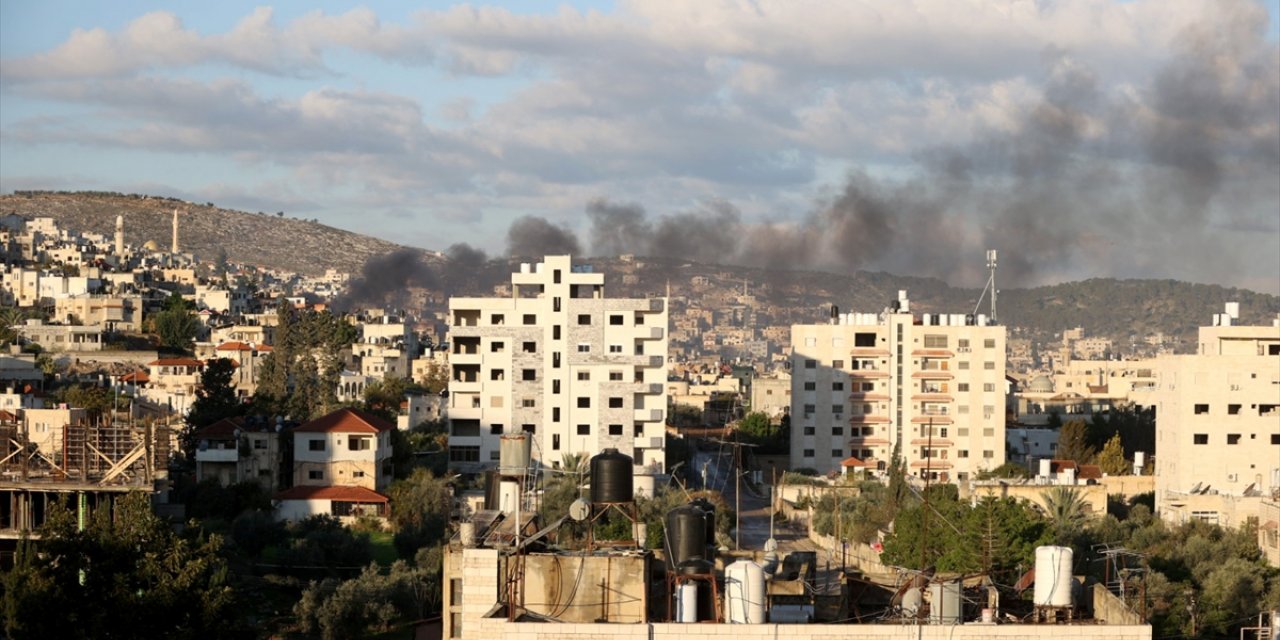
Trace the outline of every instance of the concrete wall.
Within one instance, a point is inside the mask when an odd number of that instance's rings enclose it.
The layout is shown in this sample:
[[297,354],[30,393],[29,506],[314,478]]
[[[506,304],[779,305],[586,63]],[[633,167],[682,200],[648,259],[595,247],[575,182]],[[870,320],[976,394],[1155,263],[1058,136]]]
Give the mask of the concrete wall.
[[565,638],[588,640],[719,640],[730,638],[741,640],[847,640],[851,638],[869,639],[956,640],[993,638],[1005,640],[1148,640],[1152,637],[1151,627],[1146,625],[1105,626],[1099,625],[988,625],[976,624],[954,625],[792,625],[761,624],[751,625],[699,624],[635,624],[631,625],[510,623],[503,619],[483,619],[464,629],[463,637],[490,640],[559,640]]
[[611,556],[529,555],[526,559],[524,605],[530,612],[545,615],[552,615],[566,622],[592,622],[604,617],[611,623],[635,623],[644,621],[647,602],[645,590],[649,583],[645,572],[647,559],[643,557]]
[[1093,612],[1093,617],[1097,620],[1112,624],[1136,625],[1141,623],[1141,616],[1130,609],[1118,598],[1107,590],[1103,584],[1094,584],[1092,592]]

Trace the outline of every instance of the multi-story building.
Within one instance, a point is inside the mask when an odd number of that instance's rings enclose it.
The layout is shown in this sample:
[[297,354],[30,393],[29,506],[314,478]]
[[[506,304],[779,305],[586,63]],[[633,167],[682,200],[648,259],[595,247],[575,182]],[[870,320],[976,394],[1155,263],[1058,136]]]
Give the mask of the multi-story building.
[[791,432],[791,466],[827,472],[838,470],[843,459],[853,456],[877,470],[886,469],[896,446],[912,475],[928,474],[941,481],[961,481],[1005,463],[1005,327],[988,324],[985,316],[911,314],[904,291],[884,313],[835,314],[828,325],[792,325]]
[[262,417],[228,417],[201,429],[195,433],[197,449],[194,454],[197,480],[215,479],[224,487],[234,483],[252,481],[256,482],[269,492],[274,492],[285,478],[281,477],[282,455],[281,438],[289,436],[283,432],[283,425]]
[[384,491],[390,484],[393,474],[391,463],[392,446],[390,432],[395,429],[394,425],[378,417],[356,409],[344,408],[293,428],[294,444],[293,486],[345,486],[360,487],[375,491]]
[[1162,517],[1175,521],[1201,519],[1235,527],[1250,518],[1258,517],[1263,501],[1280,499],[1280,317],[1270,326],[1232,326],[1230,317],[1223,322],[1221,313],[1214,326],[1201,327],[1195,355],[1165,355],[1157,358],[1158,384],[1151,396],[1156,409],[1156,509]]
[[623,299],[605,297],[604,274],[594,273],[589,265],[573,265],[570,256],[548,256],[543,263],[525,264],[512,277],[510,297],[450,299],[450,385],[449,406],[451,467],[473,471],[497,462],[501,435],[522,432],[533,434],[533,457],[557,467],[566,453],[592,455],[610,447],[633,457],[638,476],[664,471],[668,312],[665,298]]

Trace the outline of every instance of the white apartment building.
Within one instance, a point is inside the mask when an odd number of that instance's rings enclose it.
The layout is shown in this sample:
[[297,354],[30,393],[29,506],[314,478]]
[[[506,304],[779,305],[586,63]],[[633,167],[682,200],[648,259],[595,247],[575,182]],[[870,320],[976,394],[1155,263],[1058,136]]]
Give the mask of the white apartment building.
[[879,314],[858,313],[836,314],[828,325],[792,325],[791,430],[791,468],[812,468],[821,473],[839,470],[842,459],[853,456],[877,470],[887,469],[896,444],[911,476],[928,474],[939,481],[961,481],[1005,463],[1005,327],[988,324],[985,316],[912,314],[904,291],[892,307]]
[[1220,314],[1214,326],[1200,327],[1196,355],[1166,355],[1158,358],[1158,384],[1151,397],[1156,408],[1156,508],[1161,517],[1178,522],[1194,518],[1236,527],[1251,517],[1258,517],[1264,499],[1280,500],[1280,317],[1270,326],[1231,326],[1230,319],[1223,321]]
[[668,312],[666,298],[634,299],[606,298],[603,274],[592,272],[590,265],[574,265],[567,256],[548,256],[543,263],[523,264],[512,278],[509,298],[452,298],[449,302],[450,380],[448,414],[450,422],[450,465],[461,470],[475,470],[497,463],[501,434],[525,432],[533,434],[533,458],[558,467],[564,454],[592,455],[610,447],[633,457],[638,476],[664,472]]

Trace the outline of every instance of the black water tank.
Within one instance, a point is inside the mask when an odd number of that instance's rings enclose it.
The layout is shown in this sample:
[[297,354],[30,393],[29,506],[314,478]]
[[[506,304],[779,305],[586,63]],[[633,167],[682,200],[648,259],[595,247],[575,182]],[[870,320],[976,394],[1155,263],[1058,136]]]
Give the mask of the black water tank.
[[613,448],[609,448],[591,458],[590,464],[591,486],[591,502],[596,503],[624,503],[633,501],[633,459]]
[[[705,544],[714,549],[716,546],[716,507],[711,501],[705,498],[696,498],[690,501],[690,505],[701,510],[704,514],[705,524]],[[714,556],[706,556],[709,559]]]
[[500,483],[497,470],[489,470],[485,472],[485,477],[484,510],[497,510],[501,508],[500,489]]
[[681,506],[668,512],[666,518],[666,548],[669,562],[671,567],[680,567],[693,560],[703,560],[705,552],[705,519],[703,510],[692,506]]

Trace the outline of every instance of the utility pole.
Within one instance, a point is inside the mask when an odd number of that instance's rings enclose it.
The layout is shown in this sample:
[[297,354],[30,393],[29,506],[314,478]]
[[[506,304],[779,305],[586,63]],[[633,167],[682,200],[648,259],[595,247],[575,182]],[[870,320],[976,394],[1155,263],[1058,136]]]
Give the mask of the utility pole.
[[927,427],[928,431],[926,449],[927,456],[925,457],[924,488],[922,495],[923,504],[922,509],[922,521],[920,551],[920,571],[924,571],[926,567],[926,549],[928,541],[928,525],[929,513],[928,494],[932,465],[932,439],[933,427],[932,418],[930,418]]

